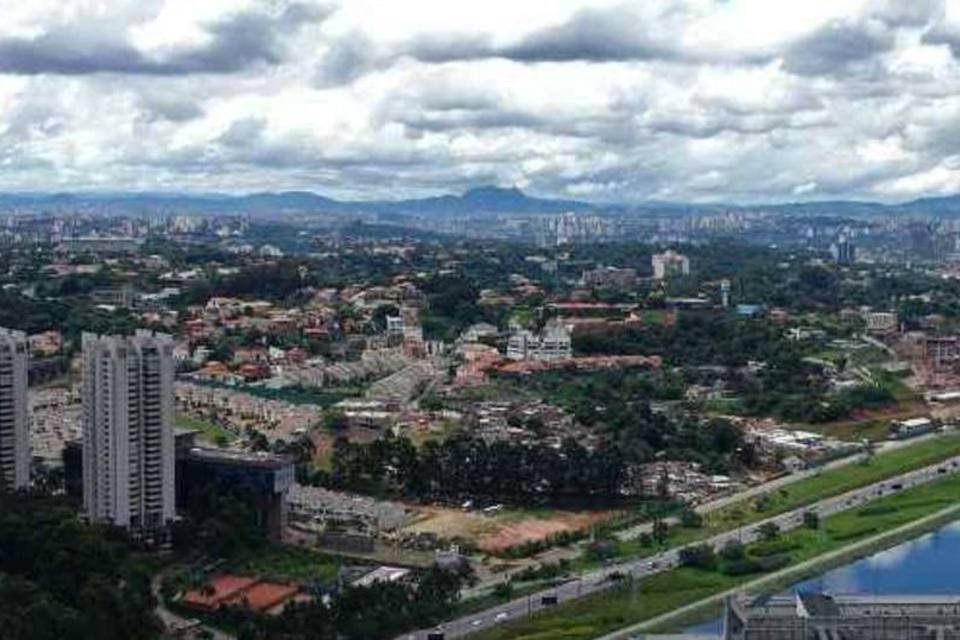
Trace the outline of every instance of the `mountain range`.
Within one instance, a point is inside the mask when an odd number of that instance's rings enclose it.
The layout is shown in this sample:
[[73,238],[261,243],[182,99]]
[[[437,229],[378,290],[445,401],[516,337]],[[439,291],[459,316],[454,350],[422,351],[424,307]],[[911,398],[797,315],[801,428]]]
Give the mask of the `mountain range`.
[[798,202],[762,205],[711,204],[653,202],[636,204],[592,203],[584,201],[533,197],[514,187],[481,186],[468,190],[462,194],[400,200],[337,200],[309,191],[264,192],[238,196],[218,194],[200,195],[168,193],[0,193],[0,208],[59,209],[66,207],[101,207],[107,210],[138,211],[177,211],[213,213],[283,214],[287,213],[382,214],[422,217],[495,215],[502,214],[541,214],[571,212],[678,215],[702,214],[722,212],[751,212],[764,211],[794,216],[824,216],[859,217],[877,214],[908,214],[939,217],[960,216],[960,195],[919,199],[897,204],[887,204],[855,200]]

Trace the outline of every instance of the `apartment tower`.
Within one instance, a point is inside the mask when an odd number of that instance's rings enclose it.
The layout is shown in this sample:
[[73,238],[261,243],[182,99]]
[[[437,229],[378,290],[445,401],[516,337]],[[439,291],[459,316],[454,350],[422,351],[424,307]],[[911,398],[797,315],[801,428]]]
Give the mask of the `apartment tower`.
[[109,523],[148,537],[163,530],[173,520],[175,511],[175,452],[173,430],[173,342],[169,336],[140,331],[133,336],[102,336],[87,333],[83,335],[83,473],[84,511],[91,521]]
[[7,490],[26,488],[29,484],[30,452],[28,421],[28,338],[23,332],[0,328],[0,488]]

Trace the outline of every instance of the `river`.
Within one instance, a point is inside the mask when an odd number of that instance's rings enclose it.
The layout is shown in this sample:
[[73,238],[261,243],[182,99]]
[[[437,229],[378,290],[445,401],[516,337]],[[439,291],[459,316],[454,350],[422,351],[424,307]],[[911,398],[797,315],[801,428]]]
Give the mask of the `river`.
[[[948,594],[960,592],[960,522],[955,522],[923,536],[793,585],[782,593],[790,594],[799,591],[822,591],[838,594]],[[685,630],[692,633],[720,633],[720,620],[714,620]]]

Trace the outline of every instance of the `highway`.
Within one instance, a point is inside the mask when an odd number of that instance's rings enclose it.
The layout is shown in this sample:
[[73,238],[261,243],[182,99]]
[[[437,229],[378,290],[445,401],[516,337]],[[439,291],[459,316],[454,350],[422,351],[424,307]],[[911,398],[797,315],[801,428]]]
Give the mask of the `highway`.
[[[732,504],[740,503],[745,500],[783,488],[805,479],[817,476],[825,472],[859,463],[867,457],[863,452],[831,461],[823,465],[788,474],[763,483],[752,486],[742,491],[696,505],[693,509],[703,516]],[[924,441],[942,437],[941,433],[933,433],[906,440],[889,440],[879,444],[875,455],[885,454],[904,447],[912,446]],[[618,539],[625,540],[633,539],[644,533],[651,533],[652,523],[646,522],[614,533]],[[671,525],[679,523],[677,518],[666,518],[666,524]]]
[[[552,606],[612,587],[623,577],[642,578],[678,567],[681,547],[676,547],[652,556],[616,563],[588,573],[549,589],[507,602],[501,605],[447,622],[437,627],[403,634],[396,640],[443,640],[462,637],[470,633],[522,617]],[[709,544],[717,550],[732,539],[746,543],[755,541],[760,537],[759,530],[764,524],[774,523],[782,530],[789,530],[802,526],[805,512],[813,512],[822,518],[862,505],[881,497],[895,494],[905,489],[927,483],[942,477],[960,472],[960,456],[904,474],[736,529],[725,532],[694,544]]]

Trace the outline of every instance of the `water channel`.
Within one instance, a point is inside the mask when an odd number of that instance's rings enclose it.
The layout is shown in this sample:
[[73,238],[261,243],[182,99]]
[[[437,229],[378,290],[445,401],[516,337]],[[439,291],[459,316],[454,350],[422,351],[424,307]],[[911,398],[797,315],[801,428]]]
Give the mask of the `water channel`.
[[[835,594],[870,594],[875,595],[898,594],[960,594],[960,522],[954,522],[923,536],[843,566],[831,570],[821,575],[798,583],[785,590],[787,594],[799,591],[820,591]],[[685,630],[690,633],[720,633],[720,620],[714,620]]]

